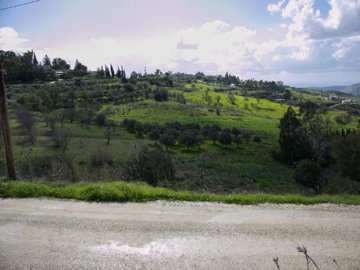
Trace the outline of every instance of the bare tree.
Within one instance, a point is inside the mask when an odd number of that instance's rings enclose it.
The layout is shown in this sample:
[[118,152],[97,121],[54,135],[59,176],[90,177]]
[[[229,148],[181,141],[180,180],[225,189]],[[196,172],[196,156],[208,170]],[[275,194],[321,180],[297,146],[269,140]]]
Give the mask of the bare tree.
[[33,117],[30,111],[24,107],[22,106],[16,110],[16,116],[18,121],[28,137],[31,144],[34,144],[36,140],[36,135],[35,122]]
[[65,128],[61,128],[59,129],[54,130],[52,137],[53,142],[55,146],[56,147],[61,149],[62,153],[63,154],[64,154],[68,146],[69,141],[71,137],[71,131]]

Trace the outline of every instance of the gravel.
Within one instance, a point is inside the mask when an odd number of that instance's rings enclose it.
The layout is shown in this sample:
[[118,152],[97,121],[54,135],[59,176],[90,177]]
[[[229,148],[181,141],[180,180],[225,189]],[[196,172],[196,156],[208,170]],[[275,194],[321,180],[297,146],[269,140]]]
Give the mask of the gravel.
[[307,247],[309,254],[317,263],[320,269],[338,269],[332,259],[336,259],[342,270],[360,268],[360,206],[352,206],[325,204],[313,205],[267,204],[244,206],[217,203],[169,202],[161,201],[146,203],[90,203],[67,200],[29,199],[1,199],[0,204],[0,269],[183,269],[277,269],[272,259],[278,256],[281,269],[306,269],[306,262],[303,255],[295,250],[298,245]]

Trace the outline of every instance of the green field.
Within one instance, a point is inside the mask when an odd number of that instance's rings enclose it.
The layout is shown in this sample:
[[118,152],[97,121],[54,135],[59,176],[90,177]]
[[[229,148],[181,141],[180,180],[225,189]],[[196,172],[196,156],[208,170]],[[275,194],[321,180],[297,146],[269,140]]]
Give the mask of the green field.
[[[196,123],[202,127],[216,125],[222,128],[237,128],[247,130],[252,137],[257,136],[262,140],[257,144],[251,139],[243,142],[238,146],[233,143],[226,146],[206,140],[198,147],[189,148],[178,144],[169,148],[168,152],[174,160],[176,171],[175,178],[171,181],[162,181],[158,185],[179,190],[191,190],[205,192],[236,193],[247,192],[268,192],[280,194],[291,193],[312,193],[312,191],[295,182],[293,178],[294,168],[273,159],[272,152],[279,152],[279,120],[287,110],[288,105],[264,99],[244,96],[242,89],[217,92],[217,87],[203,83],[184,84],[180,83],[169,89],[169,101],[157,102],[151,97],[145,98],[140,95],[130,100],[119,102],[108,102],[115,96],[123,94],[123,84],[115,80],[93,80],[87,88],[76,88],[79,93],[71,94],[72,88],[62,81],[56,84],[60,102],[65,104],[72,94],[78,107],[88,110],[92,109],[93,119],[99,114],[103,113],[109,121],[113,121],[117,127],[112,131],[111,143],[107,146],[104,134],[106,127],[97,125],[93,122],[84,125],[80,120],[64,121],[63,126],[71,131],[71,138],[65,153],[60,153],[52,144],[48,126],[44,120],[46,113],[33,111],[37,136],[35,144],[24,144],[24,133],[16,120],[14,108],[10,113],[15,157],[18,168],[19,176],[23,179],[39,178],[55,181],[87,181],[128,179],[126,168],[128,159],[139,151],[142,146],[156,143],[144,135],[129,133],[122,125],[123,119],[132,119],[141,123],[164,125],[169,122]],[[31,96],[32,91],[48,87],[48,85],[13,85],[7,90],[12,96],[10,104],[16,104],[20,95]],[[358,118],[353,117],[349,123],[341,125],[335,122],[334,117],[342,112],[329,111],[326,115],[334,130],[339,129],[355,128]],[[92,164],[91,157],[97,152],[106,153],[111,159],[111,163],[96,167]],[[42,166],[51,172],[43,176],[36,169]],[[181,94],[185,97],[186,104],[177,101],[175,97]],[[229,99],[229,91],[235,96],[232,104]],[[90,95],[90,103],[86,104],[83,100]],[[58,160],[66,160],[65,165]],[[61,128],[58,120],[56,127]],[[219,110],[215,109],[215,102]],[[307,94],[307,99],[312,96]],[[50,165],[49,160],[54,160]]]

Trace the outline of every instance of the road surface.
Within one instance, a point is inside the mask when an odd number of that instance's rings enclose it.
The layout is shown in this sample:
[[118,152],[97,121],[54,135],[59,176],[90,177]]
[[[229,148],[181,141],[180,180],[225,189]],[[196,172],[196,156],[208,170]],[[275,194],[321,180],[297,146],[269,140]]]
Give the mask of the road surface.
[[306,262],[303,255],[296,250],[297,245],[306,246],[309,254],[316,262],[320,269],[339,269],[333,261],[335,259],[342,270],[360,268],[360,206],[343,206],[326,204],[310,206],[292,205],[273,205],[241,206],[212,203],[168,202],[163,201],[147,203],[90,203],[73,201],[41,199],[0,199],[0,269],[42,269],[46,270],[59,269],[65,270],[88,269],[253,269],[277,269],[273,261],[274,256],[279,258],[280,269],[306,269]]

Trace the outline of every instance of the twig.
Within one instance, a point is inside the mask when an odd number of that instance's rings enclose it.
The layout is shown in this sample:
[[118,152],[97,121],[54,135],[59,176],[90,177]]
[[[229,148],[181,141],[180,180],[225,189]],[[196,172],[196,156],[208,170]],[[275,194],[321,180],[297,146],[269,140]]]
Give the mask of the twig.
[[307,254],[307,250],[306,247],[302,246],[303,247],[298,246],[297,249],[297,251],[304,254],[307,262],[307,270],[309,270],[309,260],[311,261],[316,268],[316,269],[320,270],[319,268],[313,259]]
[[337,262],[335,258],[333,258],[333,262],[335,263],[339,270],[341,270],[341,269]]
[[276,258],[273,258],[273,260],[276,265],[278,270],[280,270],[279,264],[278,261],[279,261],[278,257],[274,257]]

